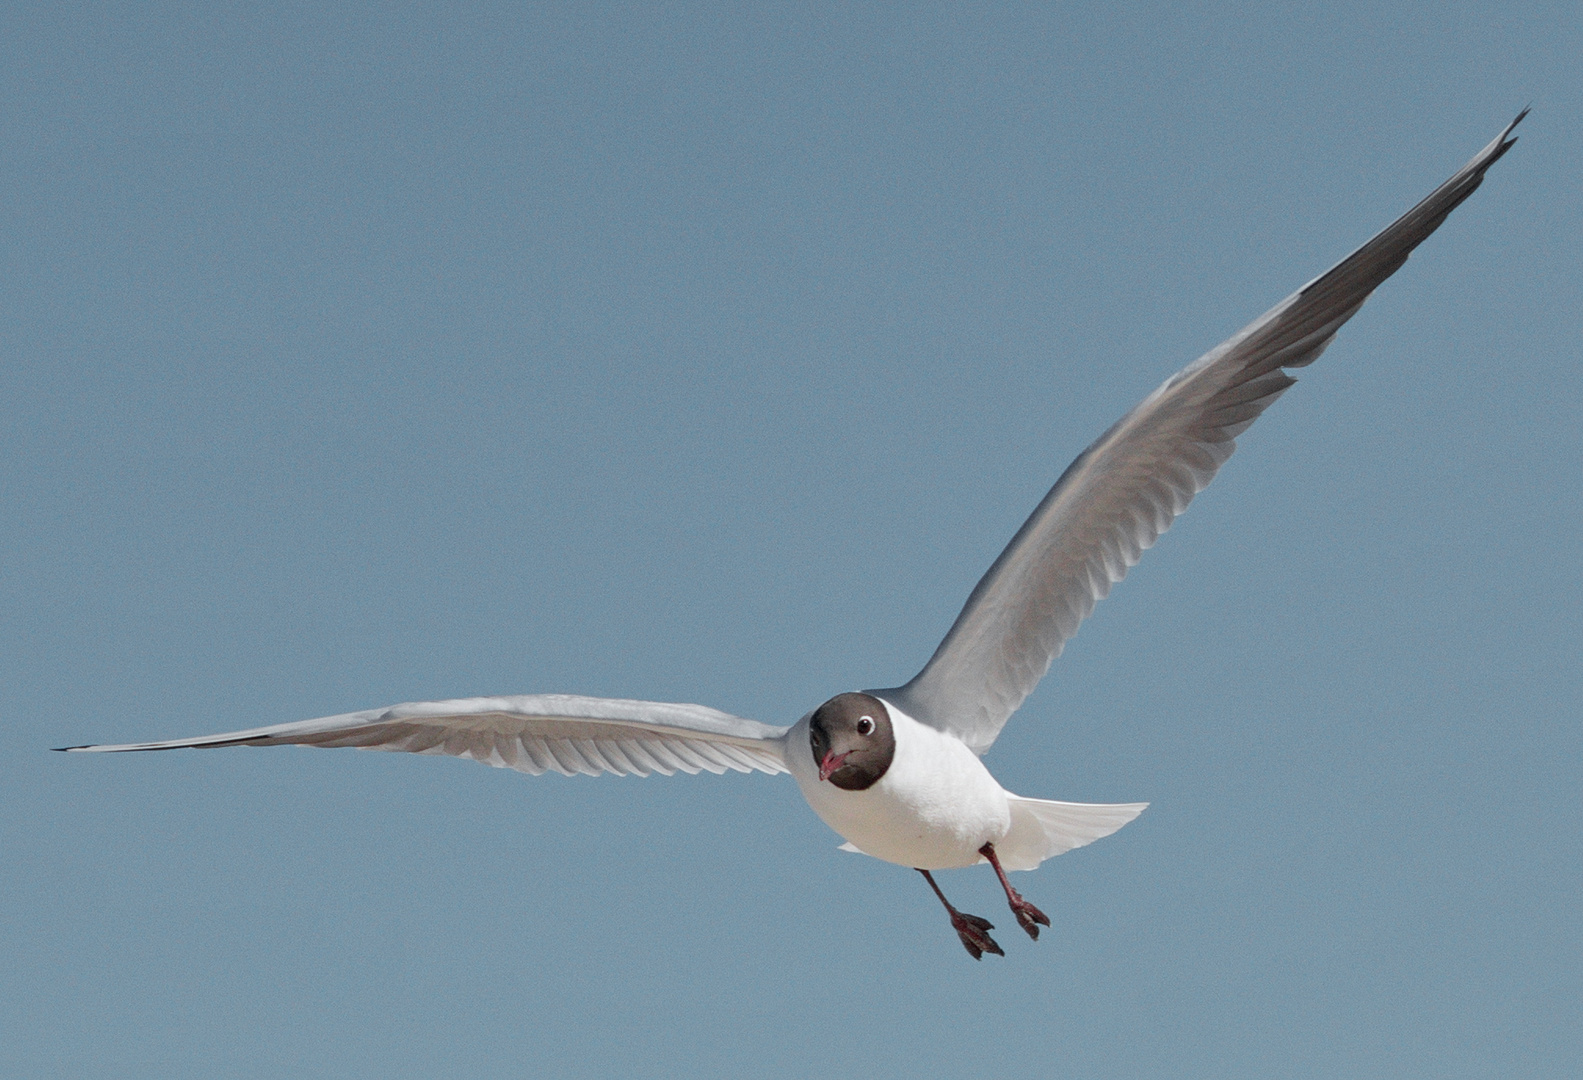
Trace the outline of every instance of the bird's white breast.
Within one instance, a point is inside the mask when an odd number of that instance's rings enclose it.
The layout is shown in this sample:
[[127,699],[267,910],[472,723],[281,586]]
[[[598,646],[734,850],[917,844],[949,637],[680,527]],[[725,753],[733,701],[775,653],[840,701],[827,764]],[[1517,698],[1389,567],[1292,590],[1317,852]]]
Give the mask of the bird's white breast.
[[970,866],[982,861],[978,850],[986,843],[1000,842],[1012,824],[1006,794],[974,753],[957,738],[917,722],[886,701],[897,746],[890,768],[873,786],[861,791],[847,791],[819,778],[809,739],[809,717],[805,717],[787,733],[786,754],[790,769],[810,806],[831,828],[864,853],[900,865],[930,870]]

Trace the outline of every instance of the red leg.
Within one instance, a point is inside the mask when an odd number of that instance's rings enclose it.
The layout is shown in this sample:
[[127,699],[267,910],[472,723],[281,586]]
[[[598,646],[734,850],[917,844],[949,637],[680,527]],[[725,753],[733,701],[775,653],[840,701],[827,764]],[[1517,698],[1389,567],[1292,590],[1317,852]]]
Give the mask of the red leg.
[[1009,904],[1019,924],[1034,941],[1038,939],[1040,925],[1051,926],[1051,920],[1036,907],[1022,898],[1020,894],[1012,887],[1002,867],[992,844],[987,842],[979,851],[990,863],[994,869],[1007,896]]
[[928,871],[920,869],[921,873],[949,913],[952,925],[966,949],[976,961],[986,952],[1004,956],[1004,952],[988,933],[994,926],[981,917],[961,913],[950,904]]

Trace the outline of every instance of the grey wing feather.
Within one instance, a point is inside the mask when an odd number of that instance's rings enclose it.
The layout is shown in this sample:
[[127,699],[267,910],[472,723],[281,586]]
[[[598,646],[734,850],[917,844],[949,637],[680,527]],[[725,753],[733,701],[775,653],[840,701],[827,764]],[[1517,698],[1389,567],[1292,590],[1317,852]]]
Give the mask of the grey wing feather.
[[1295,379],[1283,370],[1311,364],[1364,302],[1481,182],[1486,170],[1516,142],[1510,135],[1527,109],[1449,180],[1361,248],[1170,379],[1100,437],[1072,463],[974,589],[952,627],[922,671],[903,687],[873,691],[919,720],[957,736],[983,754],[1095,606],[1211,480],[1235,449],[1235,440]]
[[71,751],[116,752],[233,746],[307,745],[453,755],[537,775],[550,770],[570,775],[726,772],[786,772],[783,744],[786,730],[697,705],[559,695],[525,695],[413,703],[197,738],[135,744],[68,747]]

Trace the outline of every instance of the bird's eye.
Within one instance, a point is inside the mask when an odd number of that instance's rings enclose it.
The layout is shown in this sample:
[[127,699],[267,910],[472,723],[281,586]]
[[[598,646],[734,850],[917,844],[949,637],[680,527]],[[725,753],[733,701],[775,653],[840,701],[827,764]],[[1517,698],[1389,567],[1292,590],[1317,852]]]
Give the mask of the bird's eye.
[[866,736],[872,733],[875,727],[874,722],[869,716],[863,716],[858,722],[856,726],[857,731],[861,736]]

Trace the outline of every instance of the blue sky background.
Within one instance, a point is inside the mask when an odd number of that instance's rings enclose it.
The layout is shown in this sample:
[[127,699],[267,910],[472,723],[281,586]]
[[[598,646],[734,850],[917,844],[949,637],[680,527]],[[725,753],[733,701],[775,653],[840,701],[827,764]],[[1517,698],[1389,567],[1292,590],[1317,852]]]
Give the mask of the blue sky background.
[[[953,6],[5,5],[0,34],[0,1074],[26,1078],[674,1076],[1449,1077],[1568,1075],[1583,1056],[1581,673],[1583,18],[1574,4]],[[1015,931],[987,870],[942,875],[957,904],[997,921],[1010,956],[971,963],[917,874],[842,852],[785,777],[531,778],[453,760],[298,749],[75,758],[48,746],[194,735],[422,698],[553,691],[692,701],[783,724],[837,691],[903,681],[926,659],[975,581],[1071,457],[1157,383],[1329,265],[1433,188],[1531,102],[1519,145],[1251,432],[1221,476],[1085,627],[986,759],[1006,787],[1031,796],[1154,804],[1121,834],[1016,879],[1056,923],[1036,945]]]

